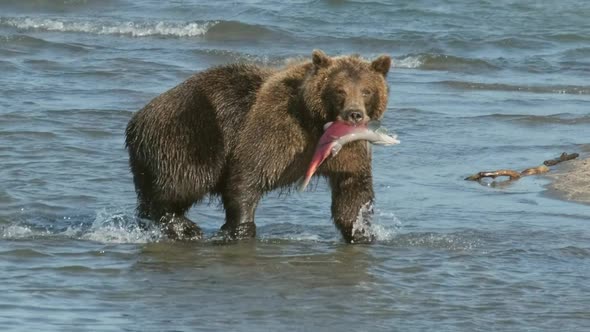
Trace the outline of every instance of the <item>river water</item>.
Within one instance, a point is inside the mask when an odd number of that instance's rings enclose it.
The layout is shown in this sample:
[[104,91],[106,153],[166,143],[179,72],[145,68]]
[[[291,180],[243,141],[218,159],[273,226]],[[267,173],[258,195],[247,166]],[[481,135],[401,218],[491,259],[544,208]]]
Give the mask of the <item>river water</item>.
[[[549,180],[541,176],[526,177],[508,186],[480,185],[462,178],[481,170],[532,167],[565,151],[590,154],[590,4],[586,1],[469,1],[465,0],[373,1],[262,1],[0,0],[0,331],[438,331],[590,331],[590,206],[558,199],[546,190]],[[345,245],[329,219],[330,196],[324,181],[317,181],[314,191],[281,196],[269,194],[257,210],[258,237],[254,240],[224,245],[212,239],[188,243],[168,242],[156,229],[140,229],[134,217],[135,196],[123,141],[124,129],[131,115],[153,98],[200,70],[234,61],[276,66],[293,57],[306,57],[317,47],[332,55],[355,53],[371,58],[383,53],[392,55],[395,64],[388,78],[392,94],[384,124],[399,135],[401,145],[374,148],[376,211],[374,231],[379,241],[372,245]],[[210,238],[223,222],[223,214],[215,199],[189,212]]]

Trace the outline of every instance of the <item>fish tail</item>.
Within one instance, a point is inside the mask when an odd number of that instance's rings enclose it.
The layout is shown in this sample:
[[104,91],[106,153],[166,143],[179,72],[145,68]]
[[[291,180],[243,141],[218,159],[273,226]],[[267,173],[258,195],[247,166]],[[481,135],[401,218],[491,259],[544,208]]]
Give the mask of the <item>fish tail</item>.
[[304,192],[307,187],[307,186],[309,183],[310,178],[303,176],[298,180],[297,181],[297,191],[302,192]]
[[303,176],[305,177],[301,177],[298,181],[297,187],[299,192],[303,192],[306,188],[310,181],[311,177],[309,177]]

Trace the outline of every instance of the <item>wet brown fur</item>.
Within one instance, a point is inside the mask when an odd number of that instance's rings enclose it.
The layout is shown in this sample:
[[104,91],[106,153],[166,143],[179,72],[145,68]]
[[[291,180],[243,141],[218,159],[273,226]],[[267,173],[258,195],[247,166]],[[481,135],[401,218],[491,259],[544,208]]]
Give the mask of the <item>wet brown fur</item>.
[[[324,123],[338,119],[347,120],[351,109],[363,112],[363,120],[381,118],[386,109],[388,92],[385,79],[391,60],[385,55],[370,63],[356,56],[329,57],[320,51],[314,51],[311,61],[292,63],[281,69],[262,68],[252,65],[232,65],[215,68],[196,74],[181,84],[156,98],[133,116],[127,128],[126,139],[138,200],[138,212],[140,216],[161,221],[163,225],[181,223],[180,231],[177,226],[169,232],[174,238],[199,237],[201,231],[183,216],[189,208],[208,194],[220,195],[226,214],[226,222],[221,228],[231,239],[255,236],[254,215],[257,203],[265,193],[276,189],[289,187],[304,175],[322,131]],[[332,191],[332,214],[335,223],[347,241],[370,241],[370,236],[353,227],[362,206],[373,200],[371,158],[364,142],[353,142],[344,147],[337,156],[326,161],[317,172],[328,178]]]

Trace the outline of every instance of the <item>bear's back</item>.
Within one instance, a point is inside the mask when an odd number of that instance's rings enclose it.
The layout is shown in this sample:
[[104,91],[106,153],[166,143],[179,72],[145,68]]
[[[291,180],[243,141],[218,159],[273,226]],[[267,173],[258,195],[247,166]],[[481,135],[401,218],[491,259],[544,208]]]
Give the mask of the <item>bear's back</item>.
[[[229,155],[237,143],[237,134],[244,119],[255,100],[257,92],[265,80],[274,72],[270,69],[246,64],[234,64],[214,68],[195,74],[180,84],[155,98],[133,115],[126,129],[126,145],[129,151],[131,168],[135,176],[136,185],[142,192],[151,192],[152,184],[157,186],[159,195],[166,198],[181,198],[188,201],[193,200],[210,190],[217,184]],[[195,186],[200,187],[199,191],[195,193]]]

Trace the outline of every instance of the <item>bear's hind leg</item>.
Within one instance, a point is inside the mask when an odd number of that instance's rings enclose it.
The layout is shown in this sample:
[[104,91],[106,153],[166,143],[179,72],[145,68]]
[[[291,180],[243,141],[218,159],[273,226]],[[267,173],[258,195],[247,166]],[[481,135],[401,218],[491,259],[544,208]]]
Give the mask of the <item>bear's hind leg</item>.
[[[193,240],[202,239],[203,233],[200,227],[185,216],[192,205],[192,202],[182,204],[175,202],[150,201],[149,203],[140,201],[138,208],[139,215],[144,214],[148,211],[149,217],[160,226],[162,233],[172,240]],[[144,210],[143,214],[140,209]],[[147,203],[150,207],[146,207]]]
[[156,195],[152,189],[152,181],[150,177],[150,173],[142,170],[141,172],[134,172],[134,179],[137,196],[137,215],[139,218],[152,220],[159,225],[162,231],[169,239],[176,240],[190,240],[202,238],[203,232],[196,224],[189,219],[185,217],[186,212],[189,210],[193,203],[192,201],[183,203],[158,200]]

